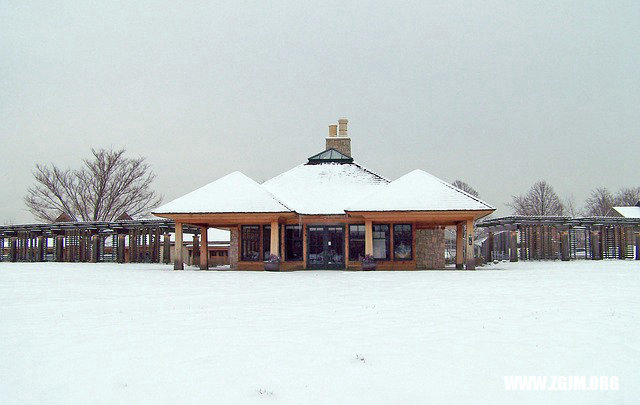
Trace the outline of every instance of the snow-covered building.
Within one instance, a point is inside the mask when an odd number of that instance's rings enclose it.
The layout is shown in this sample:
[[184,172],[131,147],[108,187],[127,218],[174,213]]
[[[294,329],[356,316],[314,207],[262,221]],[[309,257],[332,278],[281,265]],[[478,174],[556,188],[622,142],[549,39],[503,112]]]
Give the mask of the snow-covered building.
[[[415,170],[393,181],[357,164],[351,156],[351,140],[347,133],[347,119],[340,119],[337,125],[330,125],[325,150],[309,158],[303,163],[261,184],[236,171],[164,205],[155,210],[155,215],[176,220],[176,243],[182,240],[181,225],[186,224],[201,226],[201,246],[206,246],[207,229],[212,227],[230,230],[229,262],[232,268],[243,270],[264,269],[264,260],[274,254],[281,257],[280,270],[309,269],[361,269],[360,259],[366,255],[373,255],[378,269],[401,270],[444,268],[444,227],[453,227],[457,229],[456,266],[463,269],[465,245],[473,246],[473,222],[493,212],[494,207],[438,178],[421,170]],[[466,265],[469,270],[475,268],[473,249],[467,249]],[[176,269],[183,269],[183,258],[177,253],[174,262]],[[204,260],[200,267],[207,268],[209,264]]]
[[640,200],[633,206],[615,206],[610,209],[607,216],[611,216],[627,218],[633,218],[640,219]]

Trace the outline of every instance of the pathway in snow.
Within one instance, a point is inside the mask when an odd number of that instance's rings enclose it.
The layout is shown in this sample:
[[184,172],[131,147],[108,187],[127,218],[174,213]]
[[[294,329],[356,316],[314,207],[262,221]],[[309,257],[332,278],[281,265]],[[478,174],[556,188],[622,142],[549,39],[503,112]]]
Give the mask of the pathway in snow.
[[[503,263],[475,271],[369,272],[237,272],[171,271],[169,266],[155,265],[0,263],[0,403],[44,402],[157,403],[195,402],[224,403],[460,403],[567,403],[635,402],[640,396],[640,263],[628,261],[578,262]],[[619,375],[621,390],[605,392],[509,392],[504,389],[504,375]]]

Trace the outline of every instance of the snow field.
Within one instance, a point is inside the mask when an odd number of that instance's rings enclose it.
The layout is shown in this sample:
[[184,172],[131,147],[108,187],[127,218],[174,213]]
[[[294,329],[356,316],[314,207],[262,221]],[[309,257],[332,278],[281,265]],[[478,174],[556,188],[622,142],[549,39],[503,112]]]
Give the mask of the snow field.
[[[474,271],[362,272],[314,271],[289,272],[171,271],[169,266],[132,264],[0,263],[0,401],[4,403],[179,403],[383,404],[418,403],[634,403],[640,396],[640,263],[631,261],[502,263]],[[604,375],[620,377],[619,391],[585,392],[505,392],[504,375]]]

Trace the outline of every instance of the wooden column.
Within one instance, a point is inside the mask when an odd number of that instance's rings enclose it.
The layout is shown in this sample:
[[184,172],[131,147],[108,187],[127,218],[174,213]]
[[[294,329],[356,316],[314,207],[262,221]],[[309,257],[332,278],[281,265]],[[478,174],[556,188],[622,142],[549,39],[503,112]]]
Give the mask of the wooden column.
[[[303,269],[307,269],[308,267],[308,237],[307,226],[306,224],[302,224],[302,229],[301,229],[303,240]],[[283,269],[281,268],[281,270],[285,270]]]
[[509,230],[509,244],[510,262],[518,262],[517,238],[517,230]]
[[494,242],[494,233],[490,230],[487,237],[487,259],[485,259],[489,262],[493,262]]
[[126,236],[123,234],[118,234],[117,237],[117,262],[120,263],[124,263],[125,261],[125,252]]
[[200,246],[199,239],[197,234],[193,234],[195,235],[192,235],[192,251],[190,265],[198,265],[200,261]]
[[208,251],[208,237],[207,233],[208,227],[205,226],[200,228],[200,235],[201,239],[200,248],[200,270],[207,270],[209,266],[208,263],[209,256]]
[[38,236],[37,237],[37,254],[36,261],[40,262],[44,261],[46,250],[45,243],[46,245],[46,238],[41,235],[40,235]]
[[159,263],[161,262],[160,255],[160,229],[155,227],[154,232],[154,245],[153,258],[154,256],[153,262],[155,263]]
[[55,238],[55,250],[54,254],[55,258],[55,261],[60,262],[64,261],[63,255],[64,249],[63,251],[64,237],[61,235],[56,235]]
[[456,224],[456,270],[463,270],[464,268],[465,257],[464,254],[464,231],[463,222]]
[[473,220],[467,220],[466,223],[466,270],[475,270],[474,245],[474,224]]
[[98,262],[99,254],[99,236],[97,235],[92,235],[90,241],[91,239],[91,256],[90,260],[93,264]]
[[560,236],[561,246],[561,260],[564,261],[569,261],[570,259],[570,246],[569,231],[567,230],[561,230]]
[[18,250],[17,246],[18,242],[18,238],[16,237],[11,237],[9,240],[9,261],[12,262],[16,262],[17,260],[17,254]]
[[365,255],[373,255],[373,240],[372,221],[370,220],[365,220]]
[[144,263],[148,262],[148,230],[145,228],[140,229],[141,242],[139,246],[139,260]]
[[183,238],[182,223],[178,222],[175,222],[175,243],[174,250],[175,248],[174,261],[174,270],[184,270],[183,257]]
[[168,265],[171,261],[170,248],[170,234],[166,232],[163,236],[163,263]]
[[[278,239],[279,234],[278,230],[279,226],[278,221],[272,221],[270,227],[270,254],[278,256],[280,256],[279,247],[279,237]],[[265,261],[269,258],[264,258]]]
[[133,263],[137,262],[137,234],[135,229],[134,229],[130,231],[129,238],[129,263]]
[[592,230],[591,235],[592,259],[595,260],[599,260],[602,258],[601,251],[600,236],[600,232],[598,231],[593,231]]

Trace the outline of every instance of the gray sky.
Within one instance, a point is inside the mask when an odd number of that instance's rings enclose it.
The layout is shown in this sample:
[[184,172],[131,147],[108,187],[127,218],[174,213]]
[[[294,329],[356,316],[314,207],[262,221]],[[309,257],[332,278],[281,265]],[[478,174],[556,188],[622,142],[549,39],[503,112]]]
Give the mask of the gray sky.
[[328,126],[340,116],[348,117],[354,157],[360,164],[394,179],[418,167],[451,182],[459,177],[474,186],[485,200],[499,208],[498,214],[510,213],[504,206],[512,194],[524,193],[536,179],[546,178],[561,196],[573,195],[580,206],[591,189],[604,184],[615,190],[622,186],[639,186],[640,128],[640,1],[397,2],[298,1],[162,2],[18,1],[0,3],[0,223],[33,221],[22,202],[35,162],[77,167],[92,147],[125,146],[131,154],[147,156],[158,177],[155,185],[168,201],[237,169],[260,182],[290,168],[323,149]]

